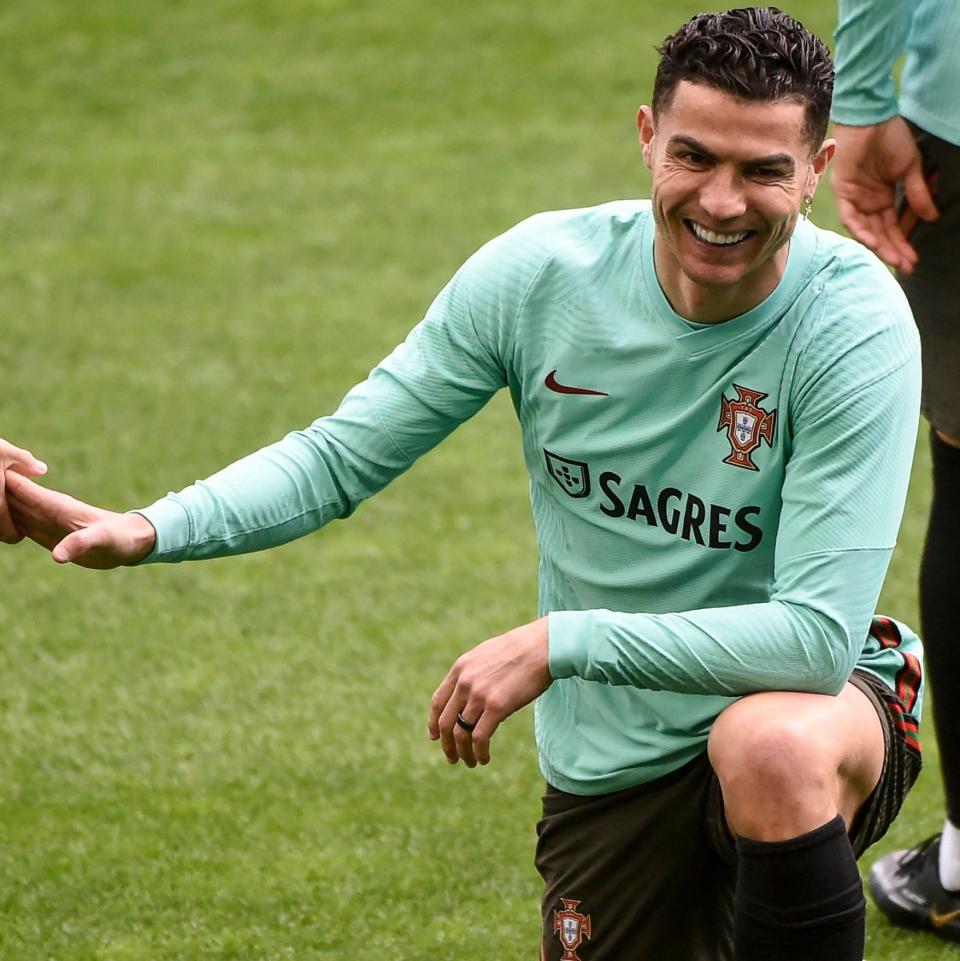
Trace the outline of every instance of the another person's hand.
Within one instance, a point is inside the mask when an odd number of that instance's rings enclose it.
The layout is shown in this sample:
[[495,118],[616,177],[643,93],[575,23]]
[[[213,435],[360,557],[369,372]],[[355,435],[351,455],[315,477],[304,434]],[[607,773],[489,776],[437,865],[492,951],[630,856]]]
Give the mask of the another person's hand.
[[896,210],[896,184],[902,182],[908,204],[916,215],[926,221],[935,220],[939,215],[923,175],[922,158],[908,126],[902,118],[896,117],[881,124],[866,126],[835,124],[833,134],[838,144],[832,165],[832,184],[841,220],[853,237],[869,248],[888,264],[908,275],[917,263],[917,254],[900,228]]
[[[489,741],[501,721],[533,700],[549,687],[552,681],[548,665],[548,623],[545,617],[482,643],[458,659],[432,697],[428,728],[430,739],[438,740],[450,764],[462,759],[469,768],[490,761]],[[458,723],[458,714],[472,729],[468,729]]]
[[147,556],[155,544],[156,534],[152,525],[140,514],[111,512],[87,504],[68,495],[42,487],[12,472],[6,472],[7,504],[16,527],[21,533],[52,551],[53,558],[59,563],[71,562],[91,569],[109,569],[138,562]]
[[29,477],[41,476],[47,472],[47,466],[28,451],[17,447],[0,438],[0,541],[13,544],[23,539],[24,534],[17,529],[9,513],[5,495],[5,476],[7,469]]

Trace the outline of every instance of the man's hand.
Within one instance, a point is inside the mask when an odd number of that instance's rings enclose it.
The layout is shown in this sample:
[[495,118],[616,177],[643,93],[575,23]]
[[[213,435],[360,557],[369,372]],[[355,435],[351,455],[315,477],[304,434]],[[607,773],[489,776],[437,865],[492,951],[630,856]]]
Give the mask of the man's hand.
[[141,515],[133,513],[121,514],[94,507],[65,494],[42,487],[12,472],[6,472],[7,503],[16,528],[26,536],[52,551],[53,558],[59,563],[72,562],[91,569],[109,569],[143,560],[154,547],[156,536],[153,526]]
[[17,529],[10,515],[5,496],[5,475],[8,470],[30,477],[41,476],[47,472],[46,465],[29,452],[0,439],[0,541],[13,544],[23,539],[24,534]]
[[[428,728],[431,739],[439,741],[450,764],[462,759],[469,768],[490,761],[489,742],[500,722],[539,696],[552,682],[548,666],[548,639],[547,618],[541,619],[485,641],[458,659],[432,697]],[[474,728],[469,731],[456,722],[458,714]]]
[[917,254],[904,235],[897,221],[895,202],[897,183],[902,181],[909,206],[924,221],[936,220],[939,214],[923,176],[921,156],[908,126],[902,118],[896,117],[884,123],[868,126],[834,125],[837,147],[832,166],[832,184],[841,220],[853,237],[869,248],[890,265],[908,275],[917,263]]

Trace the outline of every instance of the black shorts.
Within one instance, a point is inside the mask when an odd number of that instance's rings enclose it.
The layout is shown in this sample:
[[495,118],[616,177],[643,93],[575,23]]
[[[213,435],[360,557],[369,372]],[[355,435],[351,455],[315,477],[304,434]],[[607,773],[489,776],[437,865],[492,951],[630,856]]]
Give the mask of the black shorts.
[[[673,961],[732,961],[732,913],[736,866],[735,847],[726,826],[719,784],[704,752],[686,766],[653,782],[607,795],[585,797],[567,794],[549,786],[543,799],[543,815],[538,825],[537,867],[546,884],[542,910],[542,958],[546,961],[646,961],[667,957]],[[851,842],[857,857],[886,832],[920,771],[921,757],[916,745],[902,734],[904,710],[888,687],[873,675],[858,670],[850,680],[873,702],[883,723],[886,751],[881,779],[851,828]]]

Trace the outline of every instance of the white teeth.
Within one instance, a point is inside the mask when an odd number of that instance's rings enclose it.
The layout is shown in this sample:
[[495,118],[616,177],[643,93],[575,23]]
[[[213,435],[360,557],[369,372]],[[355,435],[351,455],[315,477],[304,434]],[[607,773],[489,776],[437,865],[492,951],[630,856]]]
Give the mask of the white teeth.
[[727,245],[737,243],[743,239],[748,235],[749,231],[741,231],[729,234],[723,234],[712,231],[701,226],[693,221],[689,221],[694,232],[699,239],[712,244],[721,245]]

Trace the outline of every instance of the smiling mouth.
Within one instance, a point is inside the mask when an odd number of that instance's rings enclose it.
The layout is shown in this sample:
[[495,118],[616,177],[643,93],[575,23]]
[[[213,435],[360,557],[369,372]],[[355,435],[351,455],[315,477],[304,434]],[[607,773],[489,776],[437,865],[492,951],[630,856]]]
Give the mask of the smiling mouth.
[[728,233],[717,232],[704,227],[690,219],[684,219],[684,223],[688,230],[701,242],[717,247],[731,247],[741,243],[756,232],[751,230],[744,230]]

